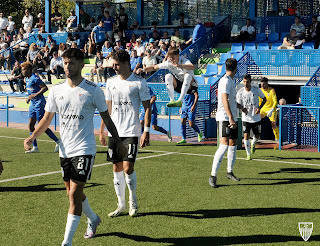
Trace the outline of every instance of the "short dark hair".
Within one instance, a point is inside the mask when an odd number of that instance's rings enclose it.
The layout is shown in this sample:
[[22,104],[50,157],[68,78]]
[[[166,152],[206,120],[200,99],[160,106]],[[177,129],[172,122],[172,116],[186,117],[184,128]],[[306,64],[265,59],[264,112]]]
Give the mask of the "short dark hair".
[[179,50],[177,49],[170,49],[167,54],[168,57],[172,57],[178,55],[179,55]]
[[249,81],[253,80],[251,79],[251,75],[247,74],[245,75],[244,75],[243,79],[245,79]]
[[113,51],[111,54],[111,58],[121,63],[125,63],[126,62],[130,63],[130,55],[124,50],[120,50],[116,51]]
[[266,83],[264,82],[268,83],[268,78],[264,77],[261,79],[262,84],[263,83]]
[[237,67],[237,60],[233,58],[228,58],[225,63],[226,67],[226,70],[229,71],[235,71]]
[[70,58],[68,59],[75,58],[76,60],[80,60],[83,61],[84,59],[84,55],[82,51],[80,49],[76,48],[70,48],[66,50],[62,55],[63,58]]

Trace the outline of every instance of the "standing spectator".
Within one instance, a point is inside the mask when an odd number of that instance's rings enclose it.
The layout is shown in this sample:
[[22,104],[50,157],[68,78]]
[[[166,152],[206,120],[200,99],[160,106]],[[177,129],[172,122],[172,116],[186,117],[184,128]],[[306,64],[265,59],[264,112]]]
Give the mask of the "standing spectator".
[[81,8],[79,11],[80,17],[79,15],[80,21],[80,25],[81,23],[82,28],[86,28],[90,23],[90,16]]
[[200,18],[197,18],[196,20],[197,24],[194,29],[193,31],[192,38],[192,43],[196,42],[199,39],[205,36],[206,34],[206,29],[202,22]]
[[43,26],[45,26],[45,21],[44,17],[42,13],[39,13],[37,17],[38,17],[38,21],[35,25],[35,28],[39,28],[39,29]]
[[188,20],[189,19],[185,18],[185,14],[181,12],[181,13],[178,14],[178,20],[177,18],[174,22],[173,20],[173,25],[178,26],[182,28],[184,28],[187,24],[188,26]]
[[73,28],[77,27],[77,16],[75,15],[75,11],[73,10],[70,11],[70,16],[68,18],[66,24],[67,22],[67,31],[71,31]]
[[6,19],[1,11],[0,14],[0,34],[2,30],[7,29],[9,23],[7,17]]
[[40,34],[38,34],[36,43],[37,47],[41,48],[45,47],[46,41]]
[[105,1],[103,5],[104,5],[104,12],[108,11],[111,17],[115,17],[116,15],[115,9],[114,8],[109,1]]
[[246,25],[241,28],[240,35],[238,37],[238,41],[247,41],[254,40],[256,35],[256,31],[254,27],[252,25],[251,19],[247,19],[246,21]]
[[87,30],[91,31],[96,25],[95,19],[92,17],[90,19],[90,24],[89,22],[88,26],[84,29]]
[[299,38],[303,38],[305,34],[305,28],[304,24],[301,23],[301,18],[298,16],[296,16],[295,19],[295,23],[291,25],[290,32],[293,28],[294,29],[296,30],[296,34]]
[[142,58],[137,55],[137,51],[135,50],[133,50],[131,55],[130,62],[131,70],[133,73],[137,73],[139,68],[143,67],[142,66]]
[[125,10],[122,6],[120,9],[120,11],[118,19],[118,25],[119,23],[118,27],[120,31],[121,30],[123,31],[128,29],[128,16],[125,12]]
[[25,15],[22,20],[23,27],[26,32],[31,26],[31,30],[32,29],[33,25],[33,16],[30,14],[29,9],[26,9],[25,11]]
[[[0,51],[0,71],[2,67],[5,69],[11,70],[11,57],[10,50],[6,49],[8,48],[8,44],[6,42],[3,46],[3,47]],[[6,63],[6,68],[5,66]]]
[[108,11],[104,11],[104,15],[102,19],[104,23],[104,27],[105,31],[106,32],[108,36],[107,38],[108,40],[108,37],[112,39],[113,37],[113,29],[114,21],[113,17],[111,17]]
[[15,22],[13,21],[12,20],[12,16],[9,16],[8,19],[8,24],[7,29],[10,35],[12,36],[14,33],[15,26]]
[[314,47],[316,49],[318,49],[320,41],[320,25],[318,21],[317,20],[317,16],[313,16],[312,19],[312,23],[309,27],[308,31],[309,36],[308,34],[309,41],[313,41],[315,42]]
[[94,27],[91,33],[91,39],[93,44],[96,45],[96,49],[100,51],[103,44],[106,39],[106,33],[104,27],[104,23],[102,19],[100,19],[98,25]]
[[62,74],[64,74],[63,64],[63,60],[62,57],[58,56],[58,54],[57,52],[53,52],[53,58],[51,59],[50,64],[49,71],[47,72],[48,78],[49,83],[52,83],[51,76],[52,74],[56,76],[57,79],[60,79]]
[[53,25],[56,29],[54,30],[58,30],[57,29],[62,23],[62,15],[59,11],[58,7],[56,6],[54,9],[53,17],[51,19]]
[[112,49],[110,41],[105,41],[103,46],[102,47],[102,54],[105,59],[113,50],[113,47]]
[[[102,82],[102,77],[104,76],[104,72],[103,61],[104,59],[102,55],[101,51],[97,51],[96,55],[95,66],[91,71],[91,81],[94,81],[94,74],[97,74],[98,82]],[[106,82],[105,80],[104,82]]]
[[11,75],[13,75],[13,77],[9,78],[9,83],[11,88],[14,93],[17,90],[14,88],[14,84],[18,85],[19,91],[21,92],[25,92],[25,85],[21,71],[21,67],[19,61],[16,61],[13,70],[11,71]]

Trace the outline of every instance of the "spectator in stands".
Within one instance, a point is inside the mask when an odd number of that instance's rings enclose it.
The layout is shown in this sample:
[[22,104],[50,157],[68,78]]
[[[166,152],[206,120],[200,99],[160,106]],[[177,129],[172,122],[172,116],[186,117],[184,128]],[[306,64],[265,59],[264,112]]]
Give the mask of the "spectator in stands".
[[157,41],[152,38],[150,38],[149,43],[149,45],[147,49],[151,51],[151,56],[153,56],[153,57],[157,55],[155,54],[157,54],[159,50],[158,46],[156,42]]
[[161,37],[160,36],[159,32],[155,30],[152,32],[152,37],[155,41],[159,41]]
[[53,58],[51,59],[50,64],[49,71],[47,72],[48,78],[49,83],[52,83],[51,76],[52,74],[56,76],[57,79],[60,79],[62,74],[64,74],[63,64],[63,60],[62,57],[58,56],[58,54],[57,52],[53,52]]
[[15,47],[14,47],[18,41],[17,35],[14,34],[12,37],[12,41],[10,43],[10,48],[11,46],[14,51]]
[[131,38],[129,42],[131,43],[131,47],[133,47],[136,43],[137,37],[135,33],[132,33],[132,34]]
[[95,48],[95,44],[93,40],[92,39],[91,35],[89,35],[88,38],[87,42],[84,47],[84,52],[87,57],[91,57],[94,52]]
[[22,35],[23,37],[25,33],[25,30],[22,28],[19,28],[19,29],[18,33]]
[[88,25],[85,29],[91,31],[96,25],[95,19],[92,17],[90,19],[90,23]]
[[297,3],[298,2],[294,1],[290,4],[292,5],[288,8],[288,12],[290,16],[294,16],[298,14],[297,9]]
[[130,30],[139,30],[140,29],[140,25],[138,21],[136,21],[130,26]]
[[37,17],[38,17],[38,21],[35,25],[35,28],[42,28],[40,27],[45,26],[45,21],[44,17],[42,13],[39,13]]
[[125,52],[126,51],[131,57],[132,45],[131,43],[127,43],[126,46]]
[[50,49],[51,49],[52,43],[55,42],[52,37],[53,36],[49,35],[47,37],[46,44],[49,48]]
[[78,48],[83,49],[84,45],[84,43],[82,41],[79,33],[75,33],[74,37],[74,41],[76,44]]
[[305,32],[305,28],[304,24],[301,23],[301,18],[298,16],[296,16],[295,19],[295,23],[291,25],[290,32],[293,29],[297,30],[296,31],[296,35],[302,39],[304,38]]
[[45,77],[43,73],[44,72],[47,65],[47,63],[43,56],[44,54],[40,51],[39,51],[34,59],[32,63],[33,65],[33,72],[42,77],[42,79],[45,79]]
[[28,51],[28,44],[23,38],[21,34],[18,34],[17,37],[17,45],[14,47],[15,49],[13,53],[16,60],[18,60],[20,62],[24,62],[26,58]]
[[80,23],[82,27],[83,28],[85,29],[90,23],[90,17],[82,8],[79,10],[80,18],[79,16],[80,20]]
[[10,50],[6,48],[8,48],[8,44],[6,42],[3,46],[3,47],[0,51],[0,71],[2,67],[3,68],[6,69],[11,70],[11,57]]
[[102,54],[105,59],[113,50],[113,47],[112,49],[110,41],[105,41],[103,46],[102,47]]
[[27,62],[31,62],[32,63],[39,51],[36,44],[34,43],[32,43],[29,48],[29,50],[27,54]]
[[174,32],[173,36],[171,36],[171,41],[175,41],[177,43],[184,43],[184,39],[180,37],[180,32],[177,28]]
[[181,28],[184,28],[187,24],[188,26],[188,20],[189,19],[185,18],[185,14],[181,12],[181,13],[178,14],[178,20],[177,18],[174,22],[173,20],[173,25],[178,26]]
[[171,40],[167,31],[163,32],[163,37],[159,40],[167,44],[167,46],[170,42],[170,40]]
[[318,49],[320,41],[320,25],[318,21],[317,20],[317,16],[313,16],[312,19],[312,23],[309,27],[308,32],[308,41],[313,41],[315,42],[314,47],[316,49]]
[[112,39],[113,37],[113,27],[115,22],[113,18],[114,17],[111,17],[108,11],[104,11],[104,15],[102,19],[104,23],[104,27],[105,31],[108,36],[107,38],[108,40],[108,37]]
[[243,41],[250,41],[255,40],[256,32],[255,28],[252,25],[251,19],[247,19],[246,21],[246,25],[241,28],[240,35],[237,37],[238,41],[242,42]]
[[54,40],[51,45],[51,48],[49,48],[49,56],[52,57],[53,57],[53,53],[56,52],[58,52],[58,46]]
[[106,33],[104,27],[104,21],[101,19],[98,24],[98,25],[94,27],[91,33],[91,38],[92,42],[96,47],[97,50],[101,50],[101,46],[102,47],[104,42],[106,39]]
[[[91,81],[94,81],[94,74],[97,74],[98,80],[98,82],[102,82],[103,81],[102,79],[104,76],[104,71],[103,62],[104,58],[101,52],[102,51],[97,51],[96,55],[95,66],[95,67],[91,69]],[[104,82],[106,82],[105,80]]]
[[8,19],[8,24],[7,29],[10,35],[12,36],[14,34],[15,26],[15,22],[11,19],[13,19],[12,16],[9,16]]
[[[143,59],[142,61],[143,69],[145,69],[147,67],[152,66],[157,64],[157,61],[155,57],[153,55],[152,57],[152,52],[150,49],[146,51],[146,55]],[[154,72],[148,72],[150,73],[146,73],[143,75],[147,77],[149,76]],[[138,71],[138,73],[141,73],[141,71]]]
[[67,49],[71,47],[71,46],[74,41],[74,39],[72,33],[68,33],[67,36],[66,45]]
[[193,31],[192,38],[192,43],[196,42],[199,39],[205,36],[206,34],[206,29],[202,22],[200,18],[197,18],[196,20],[197,24],[194,29]]
[[139,72],[138,69],[142,67],[142,58],[138,56],[137,51],[138,50],[133,50],[131,54],[130,63],[132,72],[135,73]]
[[176,49],[176,41],[175,40],[171,40],[170,42],[170,46],[169,49],[172,48],[172,49]]
[[115,36],[115,39],[120,39],[122,44],[124,45],[125,44],[129,41],[127,39],[124,35],[124,31],[118,30]]
[[106,83],[107,81],[107,79],[116,75],[115,70],[113,68],[113,63],[111,58],[111,54],[109,54],[104,60],[103,64],[104,70],[104,76]]
[[123,48],[122,43],[120,39],[118,39],[115,41],[116,45],[112,48],[116,51],[121,50],[124,50],[124,46]]
[[72,32],[85,32],[85,30],[82,26],[81,24],[78,24],[76,28],[72,30],[74,31]]
[[105,1],[103,5],[104,5],[104,12],[107,12],[108,11],[110,16],[112,17],[116,17],[116,13],[114,8],[109,1]]
[[46,44],[46,40],[39,34],[38,33],[37,38],[36,44],[38,48],[43,48]]
[[23,27],[26,32],[31,26],[31,30],[32,30],[33,24],[33,16],[30,14],[29,9],[26,9],[25,12],[25,14],[22,20]]
[[58,33],[66,33],[66,30],[65,30],[63,25],[59,25],[57,32]]
[[73,28],[77,27],[77,16],[75,15],[75,11],[73,10],[70,11],[70,16],[68,18],[66,22],[67,24],[67,31],[72,31]]
[[157,54],[157,58],[160,62],[161,61],[165,58],[168,51],[167,46],[168,45],[164,42],[160,40],[159,44],[160,48]]
[[53,26],[53,27],[57,28],[54,30],[58,30],[57,29],[62,23],[62,15],[59,11],[59,7],[58,9],[57,5],[54,9],[53,17],[51,19]]
[[16,61],[14,65],[14,67],[12,71],[11,70],[11,75],[13,75],[13,77],[9,78],[9,83],[12,90],[12,92],[16,92],[14,85],[15,83],[18,87],[20,92],[25,92],[25,85],[22,73],[21,74],[21,69],[20,62],[18,61]]
[[6,42],[8,45],[10,43],[11,39],[11,38],[7,30],[8,29],[5,29],[2,31],[2,35],[1,36],[5,43]]
[[137,56],[142,57],[143,57],[144,51],[145,53],[145,48],[142,44],[141,42],[141,38],[138,38],[137,40],[136,47],[135,45],[134,50],[138,51],[137,52]]
[[40,28],[38,32],[39,34],[44,33],[46,33],[45,28],[45,26],[44,26],[40,27]]
[[4,17],[4,16],[3,12],[0,12],[0,34],[2,30],[7,29],[7,28],[9,24],[8,19]]
[[70,48],[74,48],[77,49],[78,47],[77,43],[76,42],[72,42],[71,46],[70,47]]
[[31,35],[33,32],[32,28],[33,27],[29,26],[23,36],[25,39],[28,39]]
[[300,37],[296,35],[296,31],[295,29],[291,29],[290,33],[284,37],[283,42],[283,44],[277,49],[298,49],[302,47],[302,44],[306,41]]
[[144,47],[148,44],[149,39],[147,37],[145,32],[144,32],[140,35],[141,43]]
[[61,57],[62,57],[62,55],[66,49],[66,44],[64,43],[60,43],[59,45],[58,52],[58,56]]
[[125,9],[122,7],[120,7],[120,12],[118,18],[118,26],[119,30],[122,30],[123,31],[128,29],[128,16],[125,12]]

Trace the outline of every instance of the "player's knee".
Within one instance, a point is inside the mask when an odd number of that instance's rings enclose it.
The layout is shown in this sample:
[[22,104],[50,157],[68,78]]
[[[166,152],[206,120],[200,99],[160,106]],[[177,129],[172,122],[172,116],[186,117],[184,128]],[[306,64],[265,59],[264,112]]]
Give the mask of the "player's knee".
[[171,74],[166,74],[165,77],[165,82],[168,86],[168,84],[173,84],[173,75]]

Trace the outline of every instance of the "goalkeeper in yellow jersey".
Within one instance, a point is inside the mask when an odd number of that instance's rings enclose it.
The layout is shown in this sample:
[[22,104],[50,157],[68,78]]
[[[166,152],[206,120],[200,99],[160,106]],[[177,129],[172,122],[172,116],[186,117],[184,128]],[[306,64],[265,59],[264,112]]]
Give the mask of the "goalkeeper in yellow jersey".
[[[268,82],[268,78],[265,77],[261,79],[261,90],[265,96],[266,98],[266,102],[260,111],[261,118],[268,117],[271,123],[276,142],[277,141],[279,140],[279,129],[276,123],[277,123],[277,110],[276,112],[277,104],[277,97],[274,89],[270,87],[269,86]],[[259,105],[262,101],[261,97],[259,98]]]

